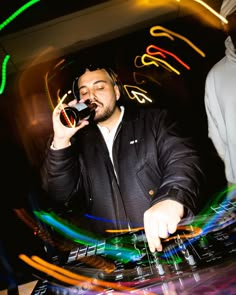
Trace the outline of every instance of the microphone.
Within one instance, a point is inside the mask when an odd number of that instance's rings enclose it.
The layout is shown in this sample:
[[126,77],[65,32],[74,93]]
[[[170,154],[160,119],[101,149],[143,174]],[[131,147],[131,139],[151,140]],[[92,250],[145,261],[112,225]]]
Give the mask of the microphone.
[[65,108],[61,110],[60,117],[60,119],[63,125],[70,128],[75,127],[82,121],[80,120],[88,120],[94,112],[97,106],[95,103],[88,104],[88,105],[84,103],[77,103],[75,106],[71,107],[72,106],[65,107]]

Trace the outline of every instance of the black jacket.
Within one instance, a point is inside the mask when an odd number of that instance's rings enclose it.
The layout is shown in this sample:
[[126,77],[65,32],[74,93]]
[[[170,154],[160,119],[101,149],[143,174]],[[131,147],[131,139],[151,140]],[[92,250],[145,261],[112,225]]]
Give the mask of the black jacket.
[[131,111],[126,109],[121,123],[114,138],[113,152],[114,170],[104,139],[98,128],[95,124],[90,124],[75,134],[70,147],[58,150],[47,149],[41,172],[43,188],[54,204],[69,204],[74,200],[78,201],[76,206],[80,207],[89,219],[93,231],[104,234],[104,229],[127,228],[127,222],[133,227],[143,226],[143,213],[152,205],[162,200],[169,199],[177,200],[185,206],[187,215],[195,215],[198,211],[200,199],[200,190],[204,177],[201,167],[199,154],[193,145],[191,138],[181,133],[176,121],[164,110],[154,109],[136,109]]

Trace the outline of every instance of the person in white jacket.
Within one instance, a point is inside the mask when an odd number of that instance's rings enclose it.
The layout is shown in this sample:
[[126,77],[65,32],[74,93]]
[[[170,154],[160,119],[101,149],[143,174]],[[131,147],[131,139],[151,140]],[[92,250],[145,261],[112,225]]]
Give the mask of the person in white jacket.
[[206,78],[205,89],[205,105],[208,121],[208,136],[212,141],[219,155],[223,161],[225,166],[225,175],[229,187],[235,190],[236,186],[236,0],[223,0],[220,13],[227,19],[228,23],[223,25],[223,28],[227,35],[225,42],[225,56],[214,65],[210,70]]

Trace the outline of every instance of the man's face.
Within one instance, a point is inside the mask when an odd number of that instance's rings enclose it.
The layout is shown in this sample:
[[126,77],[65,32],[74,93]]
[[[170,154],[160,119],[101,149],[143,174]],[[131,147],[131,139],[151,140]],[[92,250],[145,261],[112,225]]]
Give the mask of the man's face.
[[92,71],[86,70],[86,72],[80,77],[78,81],[78,85],[80,96],[80,102],[86,102],[95,103],[97,106],[95,110],[95,114],[94,119],[95,122],[102,122],[106,120],[111,117],[114,112],[116,108],[116,101],[119,99],[120,95],[119,89],[117,85],[115,85],[111,78],[108,74],[104,69],[97,69],[99,70]]

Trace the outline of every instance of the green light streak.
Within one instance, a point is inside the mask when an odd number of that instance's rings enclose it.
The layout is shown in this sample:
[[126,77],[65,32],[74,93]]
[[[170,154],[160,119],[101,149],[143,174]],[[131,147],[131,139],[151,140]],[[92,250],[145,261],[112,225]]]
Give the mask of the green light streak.
[[22,6],[18,9],[3,22],[0,25],[0,30],[1,30],[6,26],[20,14],[25,10],[34,4],[40,1],[41,0],[32,0]]
[[[236,189],[236,185],[234,185],[230,187],[227,187],[212,198],[211,199],[204,207],[204,209],[200,212],[198,216],[203,218],[199,219],[201,220],[193,220],[193,221],[191,224],[191,225],[202,228],[206,223],[216,215],[216,213],[212,211],[212,208],[219,206],[222,203],[226,200],[227,200],[227,195],[234,192]],[[223,216],[219,214],[219,218]]]
[[6,55],[3,61],[2,66],[2,80],[0,86],[0,95],[3,94],[6,84],[6,70],[7,64],[10,58],[10,55]]

